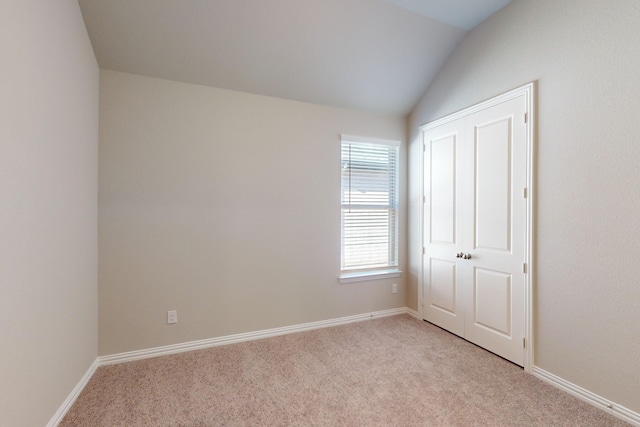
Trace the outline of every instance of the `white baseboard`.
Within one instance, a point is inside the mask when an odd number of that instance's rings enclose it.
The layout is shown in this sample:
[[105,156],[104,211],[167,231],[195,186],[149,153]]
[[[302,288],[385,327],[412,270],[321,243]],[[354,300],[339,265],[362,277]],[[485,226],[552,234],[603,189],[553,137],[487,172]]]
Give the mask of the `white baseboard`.
[[616,417],[625,421],[635,426],[640,427],[640,414],[622,406],[612,402],[600,396],[540,368],[534,366],[531,374],[550,384],[586,402],[611,414]]
[[418,311],[412,309],[407,307],[406,309],[406,313],[411,316],[419,320],[422,320],[419,315]]
[[401,314],[411,314],[410,309],[406,307],[392,309],[332,319],[264,330],[238,334],[219,337],[147,349],[128,352],[98,357],[98,365],[100,366],[120,363],[174,354],[224,345],[249,341],[328,327],[337,326],[371,319],[396,315]]
[[56,427],[60,423],[91,378],[95,372],[98,366],[98,358],[91,365],[84,375],[60,407],[46,426],[47,427]]

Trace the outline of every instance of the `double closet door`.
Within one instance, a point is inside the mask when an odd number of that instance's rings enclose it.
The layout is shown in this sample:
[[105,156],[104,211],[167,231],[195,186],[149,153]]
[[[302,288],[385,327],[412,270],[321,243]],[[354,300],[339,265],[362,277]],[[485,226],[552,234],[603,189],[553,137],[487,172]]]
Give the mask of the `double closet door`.
[[423,318],[437,325],[521,366],[524,365],[526,252],[527,246],[527,101],[524,95],[452,120],[444,119],[423,127],[424,158],[423,261]]

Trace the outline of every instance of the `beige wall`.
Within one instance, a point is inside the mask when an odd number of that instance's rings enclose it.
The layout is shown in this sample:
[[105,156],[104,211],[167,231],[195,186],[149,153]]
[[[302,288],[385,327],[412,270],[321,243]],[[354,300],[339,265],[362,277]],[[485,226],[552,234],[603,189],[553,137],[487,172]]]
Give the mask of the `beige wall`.
[[[104,355],[406,306],[403,278],[340,285],[338,281],[340,245],[339,180],[339,133],[405,140],[405,119],[315,105],[101,70],[99,239],[100,257],[100,334],[99,354]],[[178,309],[178,324],[166,325],[167,310]],[[399,294],[390,293],[393,281],[399,284]],[[401,223],[401,236],[406,232],[404,219]],[[405,246],[401,246],[401,260],[405,260]],[[407,187],[403,175],[401,191]],[[406,164],[404,147],[401,161]]]
[[[516,0],[469,34],[441,72],[410,117],[409,229],[419,230],[419,154],[418,126],[531,81],[538,80],[537,201],[537,259],[535,293],[535,365],[637,412],[640,408],[640,362],[640,262],[637,257],[640,246],[640,148],[638,128],[640,105],[640,30],[640,3],[635,0],[606,1],[602,0]],[[407,286],[409,307],[417,308],[420,237],[410,232],[410,273]]]
[[97,357],[97,184],[99,71],[77,2],[73,0],[8,0],[0,2],[0,313],[0,424],[4,426],[43,426],[49,421]]

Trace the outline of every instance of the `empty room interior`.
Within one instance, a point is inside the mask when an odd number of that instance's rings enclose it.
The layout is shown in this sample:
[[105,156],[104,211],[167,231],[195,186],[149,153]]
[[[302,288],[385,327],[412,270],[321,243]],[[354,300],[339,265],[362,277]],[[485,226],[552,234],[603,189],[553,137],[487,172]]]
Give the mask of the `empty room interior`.
[[[0,3],[0,426],[119,425],[520,425],[545,425],[640,425],[640,133],[640,1],[629,0],[5,0]],[[171,373],[208,365],[207,374],[194,374],[180,399],[144,390],[142,383],[171,385]],[[478,397],[469,412],[458,411],[471,394]],[[475,355],[466,365],[455,365],[464,353]],[[151,395],[160,409],[137,401]],[[489,368],[505,376],[499,388]],[[121,384],[144,373],[135,387]],[[535,403],[546,395],[556,403]]]

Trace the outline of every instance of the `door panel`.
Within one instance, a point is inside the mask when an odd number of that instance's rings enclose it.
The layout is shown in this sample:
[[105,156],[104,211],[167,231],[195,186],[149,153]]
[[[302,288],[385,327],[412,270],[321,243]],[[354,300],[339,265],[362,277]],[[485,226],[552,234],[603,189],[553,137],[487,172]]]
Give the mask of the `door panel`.
[[499,334],[509,337],[511,336],[511,274],[493,271],[475,267],[473,285],[473,309],[471,315],[475,326],[482,327]]
[[455,167],[457,134],[450,134],[430,141],[430,165],[431,169],[430,208],[431,212],[430,231],[431,243],[455,244],[456,220],[455,213],[456,199],[456,172]]
[[476,215],[474,223],[475,237],[474,248],[483,248],[510,251],[511,243],[511,137],[511,116],[488,123],[475,124],[474,146],[475,184],[475,207]]
[[465,220],[473,232],[473,242],[467,267],[472,269],[471,297],[467,301],[467,314],[465,318],[465,338],[519,365],[524,365],[524,349],[522,345],[524,334],[524,280],[523,263],[525,259],[526,231],[526,200],[523,193],[526,186],[526,125],[524,121],[526,106],[524,97],[519,97],[467,116],[466,120],[467,148],[466,164],[472,171],[469,186],[471,205],[465,212]]
[[457,335],[463,335],[464,323],[464,300],[461,296],[460,281],[456,251],[459,245],[458,239],[461,234],[460,225],[460,212],[458,208],[459,164],[461,160],[459,150],[460,144],[464,139],[464,121],[455,121],[423,134],[424,150],[424,188],[425,192],[424,231],[423,241],[425,246],[425,253],[423,261],[423,312],[425,319]]
[[430,295],[431,307],[445,311],[449,315],[456,315],[456,302],[457,298],[456,291],[456,264],[453,262],[431,258],[430,263]]

